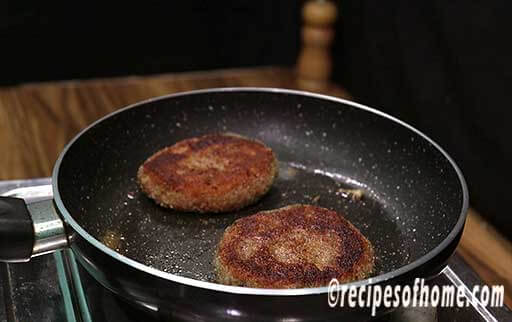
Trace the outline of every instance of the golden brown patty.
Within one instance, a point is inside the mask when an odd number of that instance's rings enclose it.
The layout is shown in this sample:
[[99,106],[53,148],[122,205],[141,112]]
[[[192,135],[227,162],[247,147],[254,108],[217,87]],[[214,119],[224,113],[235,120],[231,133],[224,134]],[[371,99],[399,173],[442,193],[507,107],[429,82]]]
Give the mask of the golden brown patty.
[[142,164],[138,171],[139,184],[144,192],[162,206],[184,211],[209,212],[221,212],[239,209],[256,201],[268,191],[277,173],[277,162],[271,149],[260,142],[232,134],[211,134],[203,136],[184,140],[158,151]]
[[227,228],[218,246],[214,261],[218,282],[224,284],[264,288],[294,288],[327,286],[332,278],[337,278],[339,282],[346,282],[365,278],[372,272],[374,264],[374,252],[371,244],[351,223],[334,211],[311,205],[294,205],[274,210],[260,212],[251,216],[239,219]]

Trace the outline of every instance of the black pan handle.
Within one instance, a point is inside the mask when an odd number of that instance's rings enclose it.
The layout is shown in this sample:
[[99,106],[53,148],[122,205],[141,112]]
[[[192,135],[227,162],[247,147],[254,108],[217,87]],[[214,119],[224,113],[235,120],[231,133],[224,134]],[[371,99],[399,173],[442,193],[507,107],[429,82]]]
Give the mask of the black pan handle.
[[0,261],[28,261],[31,257],[34,240],[34,230],[30,214],[23,199],[8,197],[0,197]]
[[22,262],[30,260],[32,257],[52,252],[58,249],[65,248],[68,244],[68,240],[65,233],[64,224],[55,210],[52,200],[47,200],[34,203],[27,205],[23,199],[10,197],[0,197],[0,261],[7,262]]

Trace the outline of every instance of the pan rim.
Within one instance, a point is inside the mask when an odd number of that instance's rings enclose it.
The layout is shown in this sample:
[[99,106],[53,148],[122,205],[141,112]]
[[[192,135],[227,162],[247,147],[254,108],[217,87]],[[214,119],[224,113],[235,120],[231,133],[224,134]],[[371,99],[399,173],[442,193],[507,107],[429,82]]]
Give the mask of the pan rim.
[[66,145],[60,154],[54,166],[52,177],[52,189],[56,206],[66,222],[83,238],[90,244],[107,255],[138,270],[163,279],[178,283],[210,290],[236,294],[271,296],[290,296],[326,294],[331,288],[327,286],[323,287],[292,289],[276,289],[254,288],[226,285],[198,280],[169,273],[151,267],[120,254],[109,248],[91,235],[76,222],[65,206],[61,198],[58,187],[58,182],[60,166],[70,147],[85,133],[94,126],[111,117],[126,110],[149,103],[170,98],[198,94],[226,92],[256,92],[279,93],[303,96],[336,102],[358,108],[385,118],[400,125],[417,134],[435,147],[449,162],[457,174],[463,192],[462,208],[456,223],[450,232],[441,243],[424,255],[414,261],[387,273],[366,279],[343,284],[347,287],[357,287],[374,284],[381,283],[412,271],[424,264],[439,254],[450,245],[463,229],[467,215],[469,204],[469,195],[465,179],[459,167],[443,148],[422,132],[405,122],[379,110],[348,100],[327,95],[298,90],[262,87],[221,87],[195,90],[164,95],[140,101],[115,111],[97,120],[82,130],[72,139]]

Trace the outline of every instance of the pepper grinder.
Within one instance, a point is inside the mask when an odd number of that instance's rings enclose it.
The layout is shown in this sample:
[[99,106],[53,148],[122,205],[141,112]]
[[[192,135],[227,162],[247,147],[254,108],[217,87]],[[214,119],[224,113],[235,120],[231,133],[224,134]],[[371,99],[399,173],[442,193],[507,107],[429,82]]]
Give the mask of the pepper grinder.
[[297,61],[297,84],[299,88],[311,91],[325,91],[329,86],[329,80],[332,68],[332,61],[330,52],[330,48],[334,35],[333,26],[337,17],[337,10],[336,6],[333,2],[325,0],[309,0],[303,5],[302,14],[304,24],[302,30],[302,41],[303,45]]

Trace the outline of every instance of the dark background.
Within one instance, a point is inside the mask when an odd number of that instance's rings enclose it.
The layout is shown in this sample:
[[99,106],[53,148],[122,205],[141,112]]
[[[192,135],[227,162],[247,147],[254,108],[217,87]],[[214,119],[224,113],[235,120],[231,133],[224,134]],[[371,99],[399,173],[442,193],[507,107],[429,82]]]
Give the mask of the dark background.
[[4,55],[0,77],[0,85],[12,85],[20,82],[171,72],[265,65],[293,65],[300,44],[299,37],[301,3],[297,1],[249,1],[244,0],[220,2],[214,1],[148,1],[131,3],[127,1],[121,3],[109,1],[97,2],[93,1],[81,2],[68,1],[44,2],[29,0],[30,1],[9,1],[5,17],[0,16],[0,38],[5,45],[0,55]]
[[[333,79],[347,88],[357,101],[381,109],[414,125],[440,143],[454,158],[461,167],[469,184],[472,205],[512,239],[512,221],[509,209],[509,165],[512,161],[510,104],[512,77],[512,45],[509,34],[512,30],[512,1],[418,1],[392,0],[386,1],[338,0],[341,16],[336,25],[337,33],[333,49],[334,69]],[[41,2],[33,0],[3,3],[6,10],[0,10],[0,85],[13,85],[24,82],[173,72],[270,65],[294,66],[300,45],[300,19],[301,1],[150,1],[134,3],[86,2]]]

